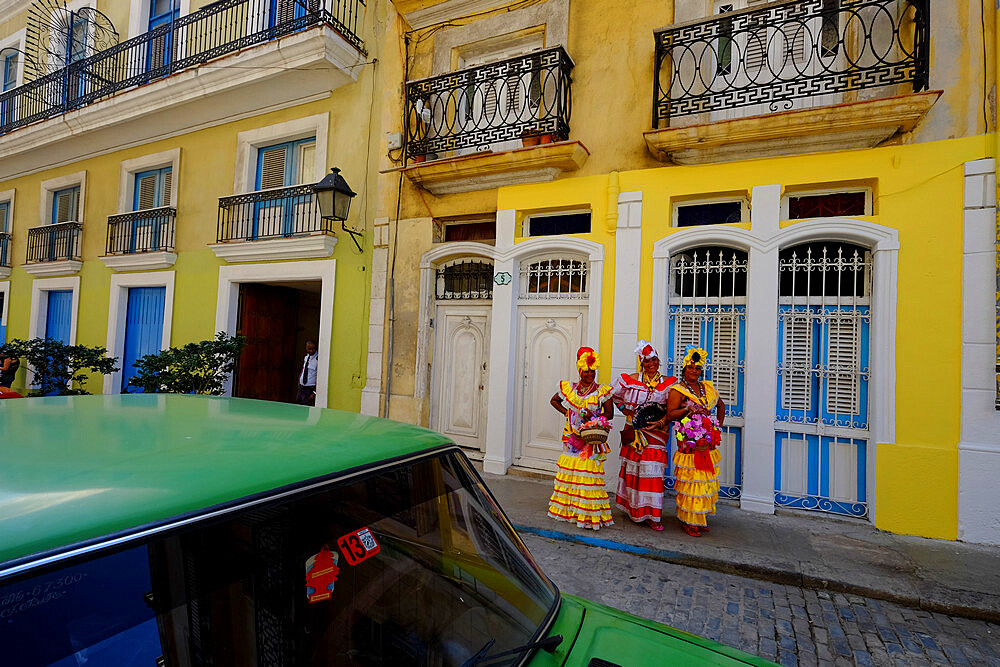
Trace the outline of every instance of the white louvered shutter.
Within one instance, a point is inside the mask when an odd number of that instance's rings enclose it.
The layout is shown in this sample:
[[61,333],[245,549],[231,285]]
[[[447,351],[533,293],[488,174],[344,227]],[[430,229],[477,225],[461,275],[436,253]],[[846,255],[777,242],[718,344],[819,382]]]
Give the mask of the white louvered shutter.
[[262,157],[260,184],[260,189],[264,190],[283,187],[285,184],[285,172],[287,147],[265,150]]
[[162,188],[160,201],[157,204],[157,206],[169,206],[171,202],[172,186],[172,170],[167,170],[163,172],[162,181]]
[[711,379],[722,400],[731,406],[737,402],[737,393],[739,354],[739,320],[735,317],[719,317],[714,324],[712,349],[710,354],[711,372]]
[[811,389],[813,330],[812,318],[807,315],[797,315],[788,313],[785,320],[782,361],[783,370],[782,407],[789,410],[806,411],[811,410]]
[[150,174],[139,179],[138,188],[137,206],[136,210],[144,210],[158,207],[156,196],[157,174]]
[[860,321],[854,317],[849,316],[830,319],[829,324],[827,347],[827,380],[826,413],[838,415],[855,415],[859,413],[859,379],[857,370],[859,365],[860,349]]
[[680,373],[687,346],[695,346],[700,347],[700,338],[701,320],[697,315],[691,314],[678,313],[675,317],[675,341],[674,358],[677,372]]
[[315,165],[314,166],[316,146],[314,142],[309,142],[299,146],[298,167],[297,179],[295,184],[301,184],[313,182],[316,180],[314,173]]

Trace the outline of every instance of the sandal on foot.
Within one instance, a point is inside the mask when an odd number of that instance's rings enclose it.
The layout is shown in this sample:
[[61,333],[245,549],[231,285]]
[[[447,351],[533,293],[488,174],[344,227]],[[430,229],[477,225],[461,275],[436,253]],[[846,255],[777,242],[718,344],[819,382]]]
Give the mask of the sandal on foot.
[[684,524],[683,528],[685,532],[689,535],[693,537],[698,537],[702,536],[697,527],[686,524]]
[[650,528],[655,531],[659,532],[665,530],[662,524],[658,522],[649,521],[648,523]]
[[705,533],[706,533],[710,532],[710,528],[706,525],[699,528],[700,532]]

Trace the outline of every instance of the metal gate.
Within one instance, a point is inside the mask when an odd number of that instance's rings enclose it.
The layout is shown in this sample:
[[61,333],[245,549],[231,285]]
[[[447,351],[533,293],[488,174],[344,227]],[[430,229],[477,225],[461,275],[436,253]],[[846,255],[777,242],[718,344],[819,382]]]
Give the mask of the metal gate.
[[[704,246],[680,253],[671,261],[668,288],[668,344],[665,374],[681,377],[686,346],[691,345],[702,347],[708,352],[709,359],[702,378],[712,381],[726,407],[726,421],[721,444],[720,497],[738,498],[741,492],[742,480],[742,453],[747,285],[747,253],[741,250]],[[674,480],[672,461],[666,479],[667,488],[673,488]],[[673,450],[675,440],[671,437],[668,449]]]
[[867,472],[869,425],[868,421],[870,306],[872,262],[870,250],[841,242],[814,242],[785,249],[779,254],[778,373],[775,420],[775,505],[862,517],[868,514]]

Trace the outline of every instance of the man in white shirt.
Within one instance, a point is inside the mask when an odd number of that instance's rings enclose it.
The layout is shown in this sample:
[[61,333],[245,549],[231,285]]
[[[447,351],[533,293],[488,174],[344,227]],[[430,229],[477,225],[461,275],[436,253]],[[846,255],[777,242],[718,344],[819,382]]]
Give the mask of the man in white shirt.
[[318,362],[317,346],[315,341],[307,340],[305,346],[306,354],[303,361],[303,364],[299,372],[298,383],[298,389],[296,399],[296,403],[304,405],[314,406],[316,397],[316,382]]

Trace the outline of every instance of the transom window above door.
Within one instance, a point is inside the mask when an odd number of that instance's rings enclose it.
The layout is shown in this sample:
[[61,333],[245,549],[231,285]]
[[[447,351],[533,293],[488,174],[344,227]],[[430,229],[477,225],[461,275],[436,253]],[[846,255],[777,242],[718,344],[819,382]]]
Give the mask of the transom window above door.
[[308,183],[315,180],[315,161],[316,141],[314,137],[275,144],[258,149],[256,181],[256,190],[264,190]]
[[588,296],[587,285],[589,262],[583,260],[566,258],[545,258],[523,262],[521,266],[520,284],[521,298],[534,299],[582,298]]

